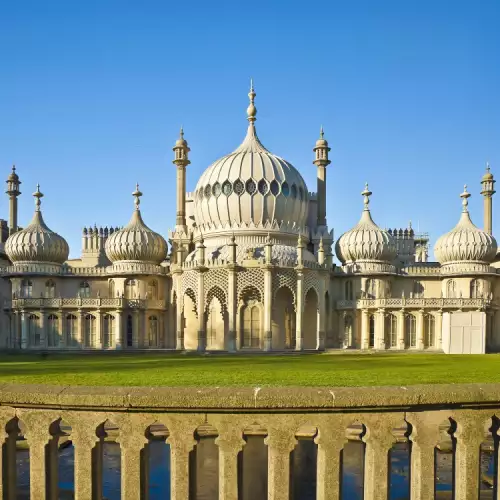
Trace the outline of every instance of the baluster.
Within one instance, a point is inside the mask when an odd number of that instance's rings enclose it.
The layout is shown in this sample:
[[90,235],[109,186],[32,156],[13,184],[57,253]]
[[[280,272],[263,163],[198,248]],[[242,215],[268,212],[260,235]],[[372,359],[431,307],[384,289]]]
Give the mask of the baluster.
[[92,495],[93,486],[99,491],[101,490],[101,485],[93,485],[92,467],[93,449],[96,444],[97,438],[95,431],[95,426],[82,423],[78,424],[75,422],[72,426],[71,438],[74,446],[74,471],[75,493],[75,500],[93,500]]
[[0,498],[7,500],[16,500],[17,496],[16,487],[16,451],[17,423],[13,419],[15,414],[14,410],[5,412],[0,408],[1,413],[0,420],[4,432],[2,432],[2,444],[5,448],[5,453],[0,453],[0,460],[2,479],[0,482]]
[[141,452],[148,440],[145,436],[144,428],[140,425],[123,428],[120,425],[120,436],[118,440],[121,448],[121,496],[125,499],[141,499]]
[[237,462],[238,454],[246,443],[242,436],[241,430],[233,429],[228,425],[228,429],[220,432],[215,442],[219,447],[219,500],[238,500],[238,469]]
[[172,432],[168,440],[171,452],[171,500],[189,500],[189,453],[193,448],[196,443],[193,437],[193,432]]

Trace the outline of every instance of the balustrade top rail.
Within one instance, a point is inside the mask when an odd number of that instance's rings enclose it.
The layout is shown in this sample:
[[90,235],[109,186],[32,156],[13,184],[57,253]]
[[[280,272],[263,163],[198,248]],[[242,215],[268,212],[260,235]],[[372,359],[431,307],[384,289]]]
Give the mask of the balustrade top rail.
[[491,305],[491,300],[487,298],[381,298],[379,299],[371,299],[341,300],[337,301],[337,308],[341,309],[366,308],[376,308],[395,307],[397,308],[412,307],[457,308],[470,308],[481,309]]
[[115,308],[146,309],[165,309],[165,301],[157,299],[137,299],[115,298],[47,298],[41,297],[39,298],[20,298],[4,301],[4,308],[10,309],[11,308],[18,309],[34,307],[45,308],[62,308],[91,307]]
[[367,411],[417,411],[446,408],[491,408],[500,405],[500,384],[458,384],[418,385],[406,387],[389,386],[375,387],[334,387],[330,388],[314,387],[226,387],[99,387],[13,384],[0,384],[0,406],[99,411],[138,412],[183,412],[274,413],[312,412],[345,413]]

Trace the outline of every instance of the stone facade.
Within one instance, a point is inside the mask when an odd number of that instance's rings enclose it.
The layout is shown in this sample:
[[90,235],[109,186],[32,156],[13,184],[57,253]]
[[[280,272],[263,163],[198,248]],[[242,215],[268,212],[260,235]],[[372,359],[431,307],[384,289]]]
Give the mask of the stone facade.
[[[322,130],[313,150],[317,176],[317,193],[310,192],[296,167],[265,149],[256,132],[255,90],[251,87],[247,136],[235,151],[214,162],[201,176],[193,193],[185,192],[190,149],[182,131],[173,149],[177,178],[176,224],[167,241],[144,224],[139,207],[141,195],[138,185],[134,191],[135,211],[125,227],[92,227],[83,229],[81,259],[68,259],[69,248],[64,238],[49,229],[42,217],[40,188],[34,194],[36,205],[33,220],[23,230],[17,224],[17,206],[21,182],[14,168],[6,183],[10,204],[9,222],[2,221],[0,248],[0,293],[4,301],[0,316],[0,347],[15,349],[139,349],[216,350],[322,350],[326,348],[443,350],[447,352],[483,352],[500,350],[500,285],[496,242],[491,233],[492,199],[495,181],[489,169],[481,181],[485,211],[483,231],[470,221],[467,189],[461,194],[463,209],[457,226],[437,240],[435,252],[439,262],[428,262],[429,236],[415,233],[412,228],[383,230],[374,222],[370,208],[370,191],[367,184],[362,193],[364,203],[359,224],[334,241],[333,231],[328,227],[326,214],[327,172],[330,148]],[[340,265],[333,262],[334,249]]]

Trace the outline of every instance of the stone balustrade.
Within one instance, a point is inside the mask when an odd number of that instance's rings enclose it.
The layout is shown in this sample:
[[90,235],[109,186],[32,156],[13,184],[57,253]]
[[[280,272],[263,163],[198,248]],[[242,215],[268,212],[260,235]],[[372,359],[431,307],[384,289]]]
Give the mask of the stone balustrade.
[[[0,455],[2,474],[0,497],[9,500],[17,499],[16,443],[21,435],[29,447],[30,499],[35,500],[58,500],[58,452],[63,426],[74,447],[74,484],[76,500],[102,498],[102,449],[106,440],[112,440],[120,446],[121,499],[147,499],[148,445],[158,432],[170,446],[170,471],[171,499],[178,500],[193,498],[193,452],[197,453],[203,436],[213,436],[217,470],[213,480],[217,498],[225,500],[242,498],[240,489],[251,472],[244,459],[250,436],[262,436],[267,458],[267,498],[271,500],[288,500],[296,481],[290,467],[300,439],[309,439],[316,450],[314,487],[317,500],[340,500],[346,445],[353,435],[358,435],[363,444],[364,462],[362,482],[365,499],[387,500],[391,487],[389,479],[390,453],[397,441],[406,440],[409,444],[410,483],[408,497],[416,500],[435,499],[436,469],[436,451],[440,446],[443,430],[452,439],[454,496],[456,500],[479,499],[481,445],[488,440],[494,443],[494,470],[498,471],[498,412],[500,408],[500,384],[361,388],[101,388],[3,385],[0,389],[0,420],[4,430],[1,436],[4,453]],[[495,496],[498,481],[493,478]]]
[[337,301],[337,308],[341,310],[350,309],[369,309],[392,308],[400,309],[409,308],[421,309],[425,308],[444,309],[464,309],[483,310],[491,305],[491,300],[488,298],[408,298],[402,297],[400,298],[360,299],[354,300],[341,300]]
[[18,298],[4,301],[4,309],[18,309],[20,310],[34,308],[44,308],[69,309],[82,308],[123,309],[145,309],[149,310],[160,309],[164,310],[166,307],[165,301],[158,299],[143,299],[111,298],[83,298],[79,297],[67,298],[47,298],[42,297],[38,298]]

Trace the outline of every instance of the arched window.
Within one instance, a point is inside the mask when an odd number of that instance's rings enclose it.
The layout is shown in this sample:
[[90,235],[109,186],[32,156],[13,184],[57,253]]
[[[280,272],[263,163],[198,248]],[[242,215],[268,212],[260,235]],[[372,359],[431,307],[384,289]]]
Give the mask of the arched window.
[[353,346],[353,341],[352,337],[353,331],[353,323],[352,316],[350,315],[346,315],[344,319],[344,347],[349,347]]
[[375,347],[375,319],[374,315],[370,314],[369,317],[369,345],[370,349]]
[[481,281],[477,279],[472,279],[470,283],[470,298],[481,298],[482,296],[482,290]]
[[368,279],[367,278],[365,287],[366,293],[366,298],[371,299],[375,299],[376,297],[376,280],[374,279]]
[[348,300],[353,300],[353,285],[352,281],[349,280],[345,282],[345,299]]
[[25,279],[26,280],[22,280],[21,287],[21,294],[23,298],[30,298],[32,297],[33,289],[33,285],[31,280]]
[[108,297],[110,298],[114,298],[115,296],[115,283],[113,279],[110,279],[108,283]]
[[48,317],[48,326],[47,330],[48,336],[48,347],[57,347],[59,344],[58,318],[58,317],[51,313]]
[[133,279],[130,279],[125,281],[125,298],[130,299],[138,298],[137,297],[137,281]]
[[114,316],[106,313],[103,317],[103,348],[109,348],[113,346],[114,326]]
[[156,316],[150,316],[149,319],[149,346],[152,347],[158,347],[158,320]]
[[389,347],[397,347],[397,317],[393,314],[388,314],[385,319],[385,331],[387,339],[386,342]]
[[256,348],[260,347],[260,313],[259,309],[257,305],[249,305],[243,307],[243,347],[252,348]]
[[148,283],[148,298],[154,300],[158,299],[158,285],[156,280],[153,280]]
[[96,336],[96,317],[90,314],[87,314],[84,319],[85,339],[85,346],[90,347],[94,347],[96,340],[95,336]]
[[425,314],[423,318],[424,324],[424,335],[426,347],[435,347],[435,317],[431,314]]
[[446,286],[446,290],[447,298],[456,298],[457,294],[457,289],[455,280],[451,279],[449,281],[448,279]]
[[405,317],[405,326],[406,342],[409,347],[416,347],[416,320],[415,316],[411,314],[407,314]]
[[56,289],[55,282],[52,280],[48,280],[45,284],[45,296],[48,298],[54,298],[55,296]]
[[84,281],[85,282],[81,282],[79,286],[79,296],[82,298],[89,298],[90,296],[90,285],[88,282]]
[[423,298],[424,296],[424,286],[420,281],[416,280],[413,284],[413,297],[418,298]]
[[29,341],[31,346],[36,347],[40,347],[40,321],[38,316],[32,313],[29,317],[29,323],[28,328],[29,332]]
[[66,315],[66,345],[69,347],[78,347],[77,336],[77,331],[78,325],[76,316],[72,314]]

